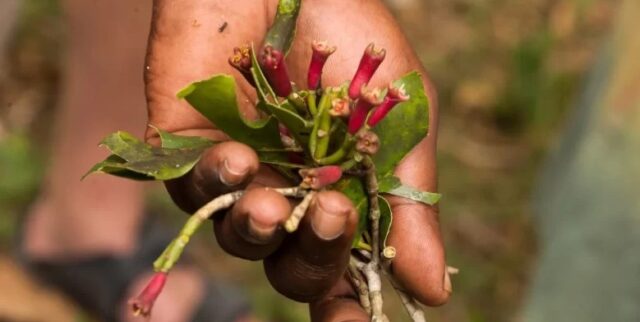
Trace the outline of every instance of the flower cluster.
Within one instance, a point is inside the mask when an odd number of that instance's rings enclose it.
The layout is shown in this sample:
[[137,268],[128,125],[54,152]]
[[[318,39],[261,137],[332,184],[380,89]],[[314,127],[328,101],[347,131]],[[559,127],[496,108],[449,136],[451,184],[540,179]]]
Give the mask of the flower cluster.
[[[323,71],[328,60],[338,49],[324,41],[314,41],[311,45],[311,57],[307,73],[306,89],[299,89],[291,80],[283,51],[267,42],[256,55],[260,66],[252,66],[250,46],[237,47],[228,62],[253,84],[257,81],[251,75],[251,68],[259,68],[273,90],[280,100],[289,102],[299,115],[307,119],[313,125],[307,142],[301,142],[291,135],[285,124],[281,124],[281,136],[285,147],[300,146],[315,166],[335,165],[343,163],[358,154],[375,154],[379,147],[378,137],[370,130],[381,122],[395,106],[410,99],[403,86],[392,83],[386,88],[371,87],[369,83],[385,58],[387,52],[371,43],[364,50],[357,69],[349,82],[337,87],[322,87]],[[301,156],[288,159],[305,160]]]

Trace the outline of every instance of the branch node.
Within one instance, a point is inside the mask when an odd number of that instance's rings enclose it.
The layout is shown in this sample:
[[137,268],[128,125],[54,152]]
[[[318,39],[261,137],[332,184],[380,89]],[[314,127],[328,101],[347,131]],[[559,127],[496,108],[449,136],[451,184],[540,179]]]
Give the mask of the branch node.
[[301,203],[296,206],[289,217],[286,221],[284,225],[285,230],[290,233],[296,231],[301,221],[310,205],[311,202],[316,193],[315,191],[310,191],[312,192],[307,193]]
[[396,255],[396,251],[395,247],[391,246],[388,246],[384,248],[382,252],[382,256],[383,256],[385,260],[392,260]]

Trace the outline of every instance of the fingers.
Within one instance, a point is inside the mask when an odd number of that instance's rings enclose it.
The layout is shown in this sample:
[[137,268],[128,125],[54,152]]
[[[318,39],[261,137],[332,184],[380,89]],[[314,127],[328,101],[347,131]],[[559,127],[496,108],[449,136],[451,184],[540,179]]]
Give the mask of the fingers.
[[201,159],[191,172],[184,176],[166,183],[167,189],[178,206],[189,213],[193,212],[210,200],[221,194],[241,189],[247,185],[257,172],[259,168],[259,162],[257,154],[248,146],[237,142],[229,141],[215,145],[204,153]]
[[[291,52],[292,64],[294,82],[302,82],[305,76],[303,72],[308,60],[303,58],[308,56],[308,44],[315,39],[328,39],[339,48],[323,73],[323,84],[338,84],[344,80],[345,73],[356,69],[363,49],[370,42],[388,50],[384,65],[370,83],[374,86],[382,86],[410,71],[417,70],[426,75],[412,49],[391,15],[384,7],[380,1],[369,1],[363,2],[331,0],[314,2],[313,8],[303,6],[299,18],[306,23],[299,28],[299,36]],[[450,294],[450,283],[446,284],[444,251],[439,229],[436,209],[424,205],[412,203],[400,198],[391,198],[391,203],[394,213],[394,221],[389,239],[389,243],[396,248],[397,255],[393,262],[392,267],[400,282],[422,302],[431,305],[438,305],[446,302]],[[437,99],[435,91],[427,78],[423,77],[426,91],[430,99],[429,135],[399,165],[395,173],[404,184],[426,191],[437,191],[436,182],[436,167]],[[335,37],[332,35],[340,34],[344,30],[361,37]],[[329,24],[321,19],[326,16],[339,17]]]
[[[421,302],[427,305],[435,306],[444,304],[451,295],[451,283],[446,272],[445,253],[439,226],[437,208],[429,206],[399,197],[389,197],[394,216],[393,226],[389,236],[388,243],[396,248],[396,256],[392,262],[392,269],[401,284]],[[436,191],[435,182],[435,150],[434,143],[428,138],[419,144],[399,165],[396,170],[396,174],[404,184],[426,191]]]
[[317,301],[310,303],[310,314],[312,322],[369,322],[370,318],[360,305],[352,288],[347,280],[343,278],[333,287],[325,297]]
[[285,231],[281,228],[283,223],[288,217],[292,209],[290,202],[279,193],[271,189],[263,188],[248,189],[245,194],[233,207],[228,214],[216,220],[214,227],[216,238],[221,247],[230,254],[244,259],[255,260],[261,259],[273,253],[281,244],[285,236]]
[[342,194],[334,191],[324,191],[318,193],[296,233],[287,237],[286,241],[278,251],[265,259],[264,264],[265,272],[273,287],[284,295],[295,300],[305,302],[316,300],[326,294],[330,289],[342,276],[348,262],[351,245],[358,219],[354,206],[348,198]]
[[452,291],[450,281],[446,284],[447,276],[445,276],[446,268],[444,256],[444,250],[435,211],[422,204],[398,204],[393,208],[394,214],[394,226],[389,236],[388,243],[396,248],[396,256],[392,262],[392,271],[403,286],[421,302],[427,305],[436,306],[446,303]]

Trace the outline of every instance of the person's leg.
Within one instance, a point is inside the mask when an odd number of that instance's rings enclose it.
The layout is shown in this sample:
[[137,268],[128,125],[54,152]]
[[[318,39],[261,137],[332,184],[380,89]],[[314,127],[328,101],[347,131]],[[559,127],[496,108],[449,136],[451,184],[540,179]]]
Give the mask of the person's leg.
[[66,0],[64,4],[68,32],[61,97],[56,120],[51,149],[52,156],[41,197],[33,209],[26,246],[29,253],[39,257],[80,257],[84,255],[100,253],[119,254],[130,253],[135,244],[138,226],[143,210],[143,185],[134,182],[106,176],[93,175],[80,182],[80,177],[95,163],[105,157],[106,153],[96,146],[103,136],[118,129],[129,131],[139,136],[143,133],[146,118],[142,72],[149,23],[150,1],[100,1]]
[[[29,258],[53,262],[107,255],[117,257],[126,256],[134,251],[144,210],[143,184],[107,176],[93,175],[80,182],[81,176],[95,163],[103,159],[107,154],[96,145],[106,134],[121,129],[141,137],[146,123],[144,89],[142,76],[150,15],[151,1],[109,0],[88,1],[82,0],[64,0],[63,4],[67,23],[67,42],[61,95],[50,150],[52,157],[40,197],[27,216],[25,250]],[[204,292],[202,276],[193,269],[182,268],[173,273],[158,304],[154,321],[187,321],[199,304]],[[130,287],[128,296],[137,293],[149,276],[140,276]],[[127,319],[132,319],[131,314],[126,313]]]

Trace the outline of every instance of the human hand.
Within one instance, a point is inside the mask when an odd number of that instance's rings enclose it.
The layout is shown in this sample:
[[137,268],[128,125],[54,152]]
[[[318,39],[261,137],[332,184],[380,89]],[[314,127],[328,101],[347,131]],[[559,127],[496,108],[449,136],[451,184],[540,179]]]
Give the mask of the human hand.
[[[311,317],[317,321],[369,320],[360,308],[348,282],[343,278],[358,217],[352,204],[345,196],[336,192],[320,192],[296,234],[288,235],[279,227],[290,214],[291,204],[282,195],[258,187],[287,185],[285,180],[267,167],[259,164],[256,153],[247,146],[236,142],[226,142],[215,146],[206,152],[197,166],[187,176],[167,183],[167,187],[174,201],[185,210],[191,212],[206,202],[223,193],[245,188],[251,189],[227,213],[215,220],[216,237],[222,248],[232,255],[253,260],[263,259],[266,273],[273,287],[290,298],[311,303]],[[256,99],[255,90],[226,62],[235,46],[249,42],[260,43],[274,15],[277,0],[247,0],[235,1],[213,0],[155,0],[145,78],[147,91],[150,124],[177,134],[202,136],[217,140],[229,139],[202,116],[175,97],[175,93],[191,82],[221,73],[232,74],[238,81],[238,95],[241,111],[249,118],[258,116],[254,106]],[[388,50],[385,64],[371,82],[377,86],[384,85],[411,70],[424,71],[392,17],[379,1],[305,0],[299,19],[298,34],[287,60],[291,76],[296,83],[304,85],[312,40],[327,40],[338,47],[323,75],[324,85],[336,85],[350,78],[356,69],[362,52],[370,41]],[[438,306],[447,300],[451,288],[446,273],[443,248],[437,222],[437,209],[396,197],[389,197],[394,214],[394,223],[388,242],[398,250],[392,268],[400,283],[422,303]],[[431,100],[430,113],[430,133],[397,167],[395,173],[404,184],[426,191],[436,191],[435,147],[437,126],[437,108],[435,92],[425,77],[425,88]],[[147,138],[151,143],[157,140],[155,131],[147,131]]]

